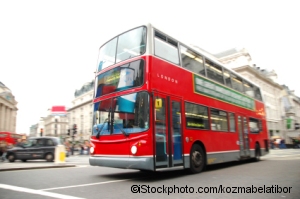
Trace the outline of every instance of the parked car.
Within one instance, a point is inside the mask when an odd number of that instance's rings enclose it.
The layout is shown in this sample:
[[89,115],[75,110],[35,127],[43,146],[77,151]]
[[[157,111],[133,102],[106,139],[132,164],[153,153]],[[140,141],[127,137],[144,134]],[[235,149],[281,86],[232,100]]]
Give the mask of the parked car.
[[54,160],[55,150],[56,146],[60,144],[60,139],[57,137],[35,137],[31,138],[28,138],[27,142],[26,142],[19,146],[17,146],[7,150],[7,153],[6,158],[11,162],[13,162],[18,159],[19,160],[23,160],[21,161],[26,162],[28,160],[40,159],[44,159],[49,162],[51,162]]

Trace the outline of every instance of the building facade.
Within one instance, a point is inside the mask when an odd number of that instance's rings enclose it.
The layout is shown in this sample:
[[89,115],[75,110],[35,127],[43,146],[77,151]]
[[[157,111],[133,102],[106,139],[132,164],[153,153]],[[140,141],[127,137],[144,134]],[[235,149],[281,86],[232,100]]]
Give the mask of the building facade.
[[17,102],[10,89],[5,86],[1,81],[0,83],[0,131],[11,132],[16,133],[16,129],[17,113],[18,109],[17,106]]
[[252,65],[252,58],[247,49],[243,48],[240,49],[234,48],[214,55],[217,59],[220,62],[230,68],[233,68],[248,65]]
[[[285,133],[285,129],[282,122],[282,117],[284,113],[282,111],[282,104],[281,102],[283,87],[268,77],[268,72],[260,70],[259,68],[247,65],[248,66],[243,66],[232,69],[244,77],[258,85],[261,89],[262,96],[265,103],[268,132],[269,131],[270,138],[276,136],[284,138],[286,137]],[[272,75],[274,72],[272,70]]]
[[68,111],[68,115],[69,125],[71,128],[71,135],[72,133],[72,128],[75,123],[77,127],[77,132],[75,136],[75,140],[78,141],[82,142],[86,140],[89,140],[92,132],[92,120],[93,106],[92,101],[93,99],[94,81],[92,81],[85,84],[78,90],[76,90],[74,94],[75,98],[72,102],[72,107],[67,110]]
[[284,89],[281,85],[277,83],[277,75],[275,71],[268,71],[259,67],[252,63],[252,59],[250,54],[246,49],[242,48],[243,49],[232,49],[222,52],[218,54],[214,55],[218,61],[240,74],[244,77],[258,85],[261,89],[261,90],[266,107],[266,112],[267,126],[270,138],[277,136],[286,139],[286,129],[284,125],[284,114],[282,107],[282,97]]
[[287,142],[292,142],[293,138],[300,138],[300,98],[294,94],[294,91],[291,91],[288,87],[288,86],[283,85],[284,89],[282,96],[282,100],[283,116],[283,124],[286,129],[286,138]]
[[31,125],[29,133],[29,137],[38,137],[39,136],[37,132],[38,132],[38,124],[33,124],[35,125]]
[[[63,141],[67,140],[82,143],[85,141],[89,140],[92,132],[92,120],[93,106],[92,102],[93,98],[94,80],[83,85],[80,89],[75,91],[74,96],[75,97],[72,101],[71,108],[66,108],[66,112],[54,110],[58,106],[54,106],[48,110],[45,117],[41,117],[39,123],[31,126],[30,131],[32,136],[53,136],[60,137]],[[74,136],[73,131],[74,125],[76,125],[76,133]]]
[[43,122],[39,123],[38,133],[42,136],[52,136],[59,137],[64,140],[67,136],[69,125],[67,113],[65,107],[66,106],[52,106],[52,108],[48,109],[48,113],[46,117],[43,118]]

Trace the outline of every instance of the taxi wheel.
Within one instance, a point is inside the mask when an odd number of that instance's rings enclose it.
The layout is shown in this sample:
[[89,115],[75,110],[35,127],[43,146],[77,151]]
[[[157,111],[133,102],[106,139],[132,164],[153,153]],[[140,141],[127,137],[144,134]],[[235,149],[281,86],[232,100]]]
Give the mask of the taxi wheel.
[[54,157],[52,153],[47,153],[45,156],[46,161],[48,162],[52,162],[54,159]]
[[14,162],[15,160],[15,155],[11,153],[11,154],[8,155],[7,158],[9,161],[10,162]]

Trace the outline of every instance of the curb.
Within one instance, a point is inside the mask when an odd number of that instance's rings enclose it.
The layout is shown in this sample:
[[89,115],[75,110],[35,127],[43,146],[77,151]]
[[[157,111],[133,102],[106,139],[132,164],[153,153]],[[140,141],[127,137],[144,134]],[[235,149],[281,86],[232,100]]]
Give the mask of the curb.
[[20,167],[4,168],[0,168],[0,172],[7,171],[22,170],[26,170],[41,169],[56,168],[74,167],[77,165],[51,165],[49,166],[37,166],[33,167],[35,166],[29,167]]

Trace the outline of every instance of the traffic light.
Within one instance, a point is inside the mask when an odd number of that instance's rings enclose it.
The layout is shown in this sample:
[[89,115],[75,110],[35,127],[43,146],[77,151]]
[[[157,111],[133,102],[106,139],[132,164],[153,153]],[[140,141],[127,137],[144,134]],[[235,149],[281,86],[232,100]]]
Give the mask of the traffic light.
[[41,128],[40,131],[40,135],[42,138],[43,134],[43,128]]
[[73,126],[73,137],[77,132],[77,125],[75,123]]
[[67,135],[70,136],[70,129],[68,129],[68,131]]

